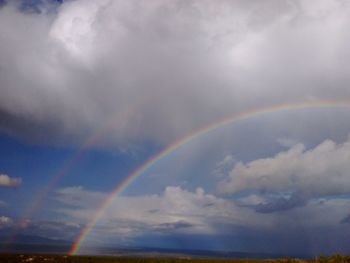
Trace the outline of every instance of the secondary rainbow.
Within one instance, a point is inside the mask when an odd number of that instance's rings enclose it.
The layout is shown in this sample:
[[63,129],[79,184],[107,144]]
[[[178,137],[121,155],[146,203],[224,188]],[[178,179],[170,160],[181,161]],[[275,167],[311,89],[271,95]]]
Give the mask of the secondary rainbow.
[[31,219],[36,212],[42,207],[45,200],[49,193],[51,193],[53,190],[64,177],[67,176],[76,163],[81,159],[86,152],[98,142],[100,138],[103,134],[101,133],[97,133],[92,136],[87,140],[85,142],[79,149],[70,159],[66,160],[64,164],[53,177],[50,181],[48,185],[35,196],[33,200],[23,213],[20,219],[14,228],[13,233],[9,237],[4,243],[4,250],[10,250],[10,246],[15,242],[18,234],[27,221]]
[[72,156],[72,157],[66,160],[63,165],[55,174],[50,181],[34,198],[22,214],[16,225],[13,229],[12,233],[9,237],[4,243],[3,250],[10,250],[11,245],[15,242],[18,234],[25,224],[29,220],[33,217],[33,215],[39,211],[47,197],[55,188],[62,179],[67,176],[74,166],[81,160],[85,153],[97,145],[102,139],[105,136],[113,130],[114,130],[119,123],[116,119],[116,117],[120,117],[118,121],[122,122],[126,121],[131,115],[131,114],[139,109],[139,107],[147,100],[143,99],[140,103],[133,107],[129,107],[123,112],[116,112],[104,126],[89,136],[79,148]]
[[120,194],[135,180],[147,170],[160,160],[184,145],[198,137],[229,124],[261,115],[281,111],[300,109],[319,108],[350,108],[350,101],[319,100],[308,101],[293,103],[289,103],[279,104],[267,107],[259,108],[232,115],[210,124],[199,129],[176,141],[153,156],[136,169],[122,182],[113,190],[98,209],[93,217],[85,226],[71,248],[68,254],[71,255],[75,255],[79,250],[82,244],[93,228],[104,213],[106,209],[110,206],[116,197]]

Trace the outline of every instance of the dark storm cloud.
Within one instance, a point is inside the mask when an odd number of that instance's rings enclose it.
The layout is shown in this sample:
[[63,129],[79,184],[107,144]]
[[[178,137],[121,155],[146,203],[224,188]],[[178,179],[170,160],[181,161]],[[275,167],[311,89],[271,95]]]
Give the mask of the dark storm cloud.
[[[66,1],[54,12],[21,12],[11,3],[0,9],[0,40],[3,44],[0,51],[0,100],[2,116],[13,119],[0,124],[3,130],[15,136],[38,139],[52,136],[52,143],[78,141],[104,127],[109,127],[104,139],[115,144],[136,140],[148,140],[165,143],[219,118],[249,108],[296,100],[349,98],[348,82],[350,78],[344,69],[348,67],[348,44],[350,36],[347,30],[349,22],[349,3],[342,1],[318,1],[311,4],[307,1],[277,1],[273,0],[257,1],[151,1]],[[33,1],[29,8],[40,8]],[[37,136],[38,131],[47,136]],[[26,129],[21,129],[23,122]]]
[[[51,143],[49,144],[63,143],[68,142],[61,136],[64,131],[63,125],[60,119],[54,118],[54,117],[43,124],[38,120],[31,120],[24,116],[20,115],[16,115],[12,113],[5,110],[2,110],[0,105],[0,130],[7,133],[18,137],[28,142],[35,143]],[[79,142],[78,138],[74,138],[77,140],[70,140],[70,142]]]

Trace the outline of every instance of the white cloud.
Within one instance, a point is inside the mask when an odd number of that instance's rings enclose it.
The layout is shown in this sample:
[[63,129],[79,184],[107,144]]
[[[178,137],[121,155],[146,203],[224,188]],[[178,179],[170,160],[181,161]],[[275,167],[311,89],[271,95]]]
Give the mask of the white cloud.
[[228,170],[231,170],[234,165],[236,161],[236,159],[233,155],[229,154],[225,156],[223,160],[217,163],[215,168],[213,172],[213,175],[216,176],[221,177],[227,174]]
[[[266,237],[278,236],[278,240],[283,240],[283,235],[296,237],[303,241],[316,238],[323,235],[334,238],[340,242],[344,241],[338,233],[347,229],[349,224],[344,223],[349,215],[350,204],[347,198],[335,198],[313,199],[303,206],[285,210],[279,213],[258,213],[250,208],[269,201],[258,195],[231,200],[225,199],[206,193],[200,188],[193,192],[177,187],[167,187],[161,195],[121,196],[116,198],[109,208],[105,210],[102,216],[86,239],[84,244],[104,244],[112,241],[124,244],[151,234],[156,235],[186,236],[207,235],[218,238],[231,235],[238,239],[247,235],[252,239],[262,233]],[[79,206],[70,207],[70,196],[72,192],[61,189],[61,193],[66,192],[67,198],[58,198],[63,207],[53,209],[68,222],[75,222],[80,225],[84,225],[96,215],[96,206],[88,207],[93,198],[102,194],[108,196],[102,193],[84,190],[83,195],[86,199],[86,203]],[[314,246],[321,245],[315,241]],[[333,230],[329,233],[325,231],[328,230]]]
[[10,217],[2,216],[0,216],[0,228],[12,225],[13,221]]
[[22,179],[20,178],[13,178],[5,174],[0,174],[0,187],[17,187],[21,185],[22,183]]
[[[224,224],[247,225],[246,219],[252,216],[254,212],[249,209],[235,207],[233,203],[206,193],[202,188],[198,188],[195,192],[191,192],[178,187],[167,187],[161,195],[125,196],[117,197],[113,203],[104,213],[99,222],[95,227],[95,231],[101,231],[100,235],[109,235],[108,233],[117,233],[122,237],[133,237],[144,234],[150,231],[165,233],[173,233],[214,234],[218,231],[215,224],[226,223]],[[81,198],[85,203],[78,207],[71,208],[71,192],[61,189],[58,200],[67,206],[56,211],[62,213],[80,222],[87,222],[95,216],[96,212],[96,206],[89,206],[92,198],[102,194],[84,190],[84,198]],[[62,192],[65,192],[67,197],[63,199],[61,198]],[[86,199],[86,195],[91,195]],[[237,212],[239,208],[240,213]]]
[[86,206],[90,208],[97,208],[102,202],[106,197],[106,194],[98,192],[94,192],[85,190],[82,186],[78,186],[74,187],[68,187],[57,190],[55,198],[60,202],[71,206],[78,207],[84,207]]
[[308,98],[347,98],[349,76],[343,69],[348,67],[348,44],[350,36],[346,29],[349,22],[349,3],[339,1],[315,1],[311,6],[303,1],[221,1],[217,4],[210,1],[86,1],[78,0],[64,3],[56,13],[24,14],[9,5],[0,10],[0,40],[3,44],[0,53],[0,77],[1,81],[0,102],[0,127],[11,134],[34,140],[52,142],[79,142],[96,131],[96,127],[108,127],[103,136],[106,142],[112,142],[119,145],[137,140],[150,140],[163,143],[168,142],[219,118],[248,108]]
[[287,205],[286,201],[295,202],[294,205],[303,204],[308,199],[348,194],[350,190],[350,177],[349,173],[350,167],[350,138],[343,143],[338,144],[330,140],[327,140],[321,143],[314,148],[306,150],[303,144],[299,144],[295,145],[285,151],[280,152],[274,156],[255,160],[248,163],[238,162],[229,174],[227,178],[219,183],[219,188],[220,192],[230,194],[247,191],[256,191],[267,194],[280,194],[279,201]]

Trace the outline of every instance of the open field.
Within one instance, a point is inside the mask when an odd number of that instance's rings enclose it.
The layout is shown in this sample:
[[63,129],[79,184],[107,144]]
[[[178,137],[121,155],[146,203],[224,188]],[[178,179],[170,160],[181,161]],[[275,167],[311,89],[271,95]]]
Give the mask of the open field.
[[144,257],[123,257],[101,256],[75,256],[53,255],[40,255],[6,254],[0,254],[0,263],[13,263],[26,262],[37,263],[42,262],[75,263],[257,263],[261,262],[266,263],[350,263],[350,257],[336,255],[331,257],[322,256],[313,260],[306,260],[286,258],[282,259],[260,259],[262,260],[254,259],[208,259],[184,258]]

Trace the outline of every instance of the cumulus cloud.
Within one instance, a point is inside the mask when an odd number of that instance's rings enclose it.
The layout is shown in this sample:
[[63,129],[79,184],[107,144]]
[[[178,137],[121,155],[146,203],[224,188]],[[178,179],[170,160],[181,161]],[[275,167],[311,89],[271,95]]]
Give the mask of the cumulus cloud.
[[304,205],[309,199],[336,196],[340,196],[349,193],[350,189],[350,180],[349,174],[350,166],[349,162],[350,154],[350,139],[342,143],[338,144],[330,140],[326,140],[315,147],[311,149],[305,149],[304,145],[298,144],[269,158],[263,158],[246,163],[238,162],[231,171],[226,179],[221,181],[218,186],[221,193],[232,194],[242,192],[257,191],[266,196],[270,196],[270,200],[264,203],[255,204],[256,210],[262,212],[270,212],[289,209],[298,206]]
[[[107,209],[94,230],[101,236],[109,236],[109,233],[118,234],[120,238],[124,237],[128,238],[143,235],[147,233],[165,233],[169,234],[174,233],[212,234],[216,232],[215,225],[221,222],[240,225],[245,222],[244,217],[248,217],[252,215],[253,211],[246,209],[239,215],[235,213],[236,209],[233,203],[206,193],[199,187],[194,193],[178,187],[167,187],[161,195],[127,196],[117,197],[111,206]],[[83,196],[90,195],[90,198],[84,199],[84,204],[74,208],[71,207],[71,199],[72,192],[61,189],[57,200],[61,202],[64,206],[56,211],[80,222],[87,222],[93,218],[96,212],[97,207],[88,205],[95,197],[103,193],[98,193],[85,190]],[[65,192],[66,198],[62,198],[62,192]]]
[[[205,192],[200,188],[194,191],[189,191],[180,187],[169,186],[159,195],[119,196],[104,213],[83,244],[107,244],[111,242],[125,244],[133,244],[150,236],[155,239],[160,238],[164,240],[180,239],[191,240],[190,236],[197,237],[201,240],[207,236],[212,244],[220,240],[219,247],[226,246],[224,239],[229,238],[228,244],[232,244],[232,240],[237,240],[230,249],[247,246],[248,250],[252,248],[252,244],[264,237],[266,241],[263,246],[257,244],[253,246],[257,249],[268,249],[276,252],[280,249],[299,252],[304,251],[315,253],[315,251],[332,251],[336,248],[346,249],[348,236],[340,233],[347,233],[349,224],[345,224],[350,208],[350,202],[345,198],[335,198],[313,199],[301,206],[297,206],[293,209],[286,209],[281,213],[268,213],[274,208],[264,207],[261,212],[251,208],[266,203],[267,199],[259,195],[230,199],[225,199]],[[86,202],[74,207],[70,205],[69,196],[73,194],[70,186],[69,191],[59,190],[66,193],[67,198],[62,199],[62,193],[59,198],[62,208],[55,207],[55,212],[69,222],[74,222],[79,226],[83,226],[95,216],[96,206],[89,207],[88,203],[102,195],[109,196],[105,193],[96,192],[85,189],[74,194],[76,196],[80,192],[84,197],[88,197]],[[324,242],[330,239],[335,243]],[[304,247],[297,246],[301,241]]]
[[20,178],[13,178],[5,174],[0,174],[0,187],[8,187],[12,188],[20,186],[22,183],[22,179]]
[[79,142],[98,129],[105,127],[104,140],[118,144],[138,140],[149,140],[162,143],[166,143],[216,119],[248,108],[294,100],[348,97],[348,75],[344,68],[348,68],[348,44],[350,37],[348,30],[350,5],[343,0],[313,1],[311,6],[304,1],[245,1],[241,0],[216,2],[208,1],[91,1],[66,1],[56,12],[23,13],[9,4],[0,9],[0,40],[3,44],[0,53],[0,128],[7,133],[31,140],[57,142]]
[[226,155],[222,161],[219,161],[216,165],[215,170],[214,168],[213,174],[214,176],[221,177],[227,174],[228,171],[231,170],[234,165],[236,161],[235,157],[234,156],[229,154],[230,155]]
[[[131,238],[153,232],[173,234],[205,234],[216,235],[225,234],[228,229],[237,229],[242,228],[249,229],[272,230],[277,231],[287,226],[313,228],[326,226],[336,227],[347,214],[350,208],[350,203],[345,198],[312,199],[301,206],[298,197],[288,202],[288,197],[275,198],[275,203],[270,199],[258,194],[230,199],[226,199],[207,193],[201,188],[193,192],[180,187],[169,186],[159,195],[118,196],[111,205],[107,208],[94,229],[96,235],[109,237],[109,233],[117,234],[121,237]],[[75,222],[79,224],[87,224],[96,214],[97,208],[101,205],[100,198],[103,194],[107,198],[108,194],[84,189],[73,193],[70,189],[77,189],[70,186],[66,192],[64,187],[55,198],[61,203],[61,207],[55,207],[55,212],[65,216],[69,222]],[[275,211],[284,211],[284,214],[271,214]],[[325,213],[330,214],[329,218],[320,216]],[[81,203],[79,205],[72,199],[79,199]],[[67,197],[62,198],[63,191]]]

